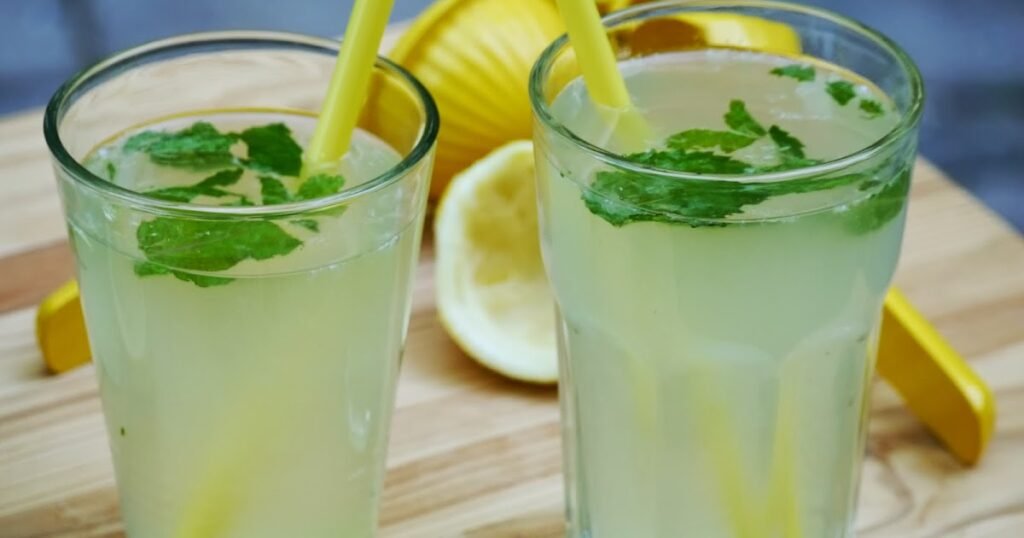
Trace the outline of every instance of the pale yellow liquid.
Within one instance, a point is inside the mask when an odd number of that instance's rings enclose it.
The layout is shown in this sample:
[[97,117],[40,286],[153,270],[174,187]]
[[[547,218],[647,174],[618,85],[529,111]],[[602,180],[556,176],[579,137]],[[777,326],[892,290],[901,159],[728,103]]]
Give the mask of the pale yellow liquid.
[[[544,257],[558,304],[569,536],[597,538],[837,538],[851,536],[860,461],[863,448],[867,391],[874,364],[880,305],[898,257],[903,214],[869,233],[851,233],[843,221],[862,194],[853,189],[780,197],[744,209],[745,224],[697,227],[643,221],[616,228],[589,211],[581,199],[581,188],[601,166],[584,154],[542,147],[537,153]],[[808,156],[833,159],[869,145],[892,127],[894,116],[866,121],[853,106],[838,107],[821,87],[829,73],[819,67],[816,85],[768,75],[770,68],[793,60],[734,52],[676,53],[623,64],[629,91],[658,139],[687,128],[724,129],[722,117],[730,99],[744,99],[750,112],[766,125],[776,123],[806,142]],[[577,79],[554,101],[553,112],[579,135],[597,144],[617,148]],[[755,162],[765,145],[758,143],[736,154]],[[783,216],[822,204],[833,207],[797,217]]]
[[[399,207],[398,192],[362,206],[354,202],[341,217],[321,217],[319,234],[285,223],[281,226],[306,243],[290,254],[258,262],[249,260],[224,273],[237,279],[227,285],[202,288],[167,275],[139,278],[132,269],[139,253],[119,252],[100,237],[72,225],[86,317],[99,376],[127,534],[133,538],[373,537],[394,388],[408,320],[411,281],[420,235],[420,216],[409,216],[409,223],[398,231],[382,224],[382,215]],[[113,146],[98,150],[91,164],[100,172],[107,159],[117,164],[117,182],[138,189],[195,183],[195,174],[152,164],[142,154],[123,155]],[[398,153],[368,133],[358,132],[348,158],[340,165],[348,186],[372,179],[398,162]],[[281,114],[225,114],[203,118],[226,131],[283,120],[304,144],[313,128],[314,118]],[[195,121],[194,117],[146,128],[178,129]],[[136,227],[139,219],[127,219],[126,234]],[[243,190],[253,178],[245,176],[238,186]]]

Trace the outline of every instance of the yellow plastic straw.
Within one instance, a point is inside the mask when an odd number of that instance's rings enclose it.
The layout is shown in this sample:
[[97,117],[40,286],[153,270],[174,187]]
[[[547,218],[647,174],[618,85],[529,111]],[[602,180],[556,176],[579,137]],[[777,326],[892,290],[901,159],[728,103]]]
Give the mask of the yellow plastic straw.
[[591,0],[558,0],[558,6],[575,52],[580,69],[591,97],[596,103],[618,109],[629,109],[632,105],[623,80],[617,69],[615,56],[600,18],[596,3]]
[[[579,67],[591,98],[595,103],[618,111],[617,133],[621,143],[629,147],[644,144],[650,132],[645,120],[634,107],[617,66],[616,58],[593,0],[557,0],[558,6],[574,50]],[[739,455],[736,450],[737,440],[729,433],[729,425],[722,420],[727,414],[718,407],[715,395],[707,392],[707,387],[702,385],[694,391],[698,403],[694,407],[706,415],[700,420],[702,436],[709,445],[714,469],[723,492],[723,500],[734,528],[735,535],[740,538],[756,536],[757,529],[751,516],[753,509],[744,489]]]
[[340,49],[335,69],[326,94],[314,135],[304,156],[305,174],[313,173],[338,161],[348,150],[352,135],[367,95],[370,76],[377,56],[377,52],[395,0],[356,0],[346,30]]
[[649,132],[647,124],[633,106],[623,79],[618,70],[615,55],[602,24],[596,3],[592,0],[556,0],[574,50],[578,64],[591,99],[597,104],[617,111],[617,133],[620,140],[627,148],[636,149],[644,144]]

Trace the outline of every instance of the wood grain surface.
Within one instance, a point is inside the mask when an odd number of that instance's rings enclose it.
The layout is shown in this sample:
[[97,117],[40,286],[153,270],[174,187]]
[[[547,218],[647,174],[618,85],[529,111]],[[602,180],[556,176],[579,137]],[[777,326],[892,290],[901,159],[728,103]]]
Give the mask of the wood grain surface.
[[[927,537],[1014,538],[1024,536],[1024,240],[996,216],[922,160],[915,171],[910,213],[897,283],[992,385],[1000,411],[989,455],[975,468],[961,467],[900,404],[894,393],[881,382],[876,384],[858,520],[859,537]],[[437,322],[433,296],[433,256],[428,237],[417,276],[413,312],[394,418],[380,524],[383,537],[550,537],[563,535],[557,395],[555,389],[531,387],[505,380],[477,366],[456,348]],[[41,128],[40,110],[0,119],[0,538],[122,536],[113,477],[93,369],[90,365],[59,376],[46,376],[33,337],[35,303],[72,273],[72,262]]]

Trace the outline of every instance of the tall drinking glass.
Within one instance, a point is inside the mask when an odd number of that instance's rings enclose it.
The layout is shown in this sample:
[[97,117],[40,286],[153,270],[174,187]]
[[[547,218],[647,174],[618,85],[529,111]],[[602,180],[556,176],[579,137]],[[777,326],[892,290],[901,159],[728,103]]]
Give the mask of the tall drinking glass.
[[568,527],[571,537],[835,538],[852,536],[871,375],[874,368],[881,305],[898,257],[923,95],[919,73],[905,53],[879,33],[828,11],[776,2],[671,1],[643,4],[603,19],[643,129],[616,127],[617,112],[591,103],[565,37],[550,45],[534,67],[530,88],[534,114],[542,251],[557,303]]
[[310,139],[337,53],[337,42],[288,34],[229,32],[177,37],[126,51],[83,71],[60,88],[47,108],[44,126],[64,206],[101,393],[127,534],[134,537],[321,537],[374,536],[395,384],[409,317],[411,289],[438,126],[436,106],[423,87],[403,69],[382,58],[376,62],[369,99],[348,155],[327,173],[307,178],[299,169],[301,148]]

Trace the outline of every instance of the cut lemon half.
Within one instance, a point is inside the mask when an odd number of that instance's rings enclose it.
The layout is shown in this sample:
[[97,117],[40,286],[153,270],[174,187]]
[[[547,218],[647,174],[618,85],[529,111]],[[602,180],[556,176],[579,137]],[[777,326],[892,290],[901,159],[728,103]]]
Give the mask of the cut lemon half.
[[[438,0],[419,15],[402,35],[388,56],[407,69],[425,85],[436,101],[442,120],[438,139],[430,197],[436,201],[452,177],[498,146],[531,136],[532,118],[527,88],[531,67],[545,48],[565,31],[553,0]],[[800,37],[788,26],[759,17],[720,13],[699,13],[695,12],[646,22],[626,32],[620,45],[647,52],[677,48],[717,46],[763,50],[795,55],[800,53]],[[597,1],[602,13],[636,3],[628,0]]]
[[519,141],[502,146],[454,178],[440,199],[434,223],[437,307],[440,319],[450,335],[465,352],[481,364],[509,377],[535,383],[554,383],[557,379],[557,366],[553,298],[544,272],[539,243],[532,142]]

